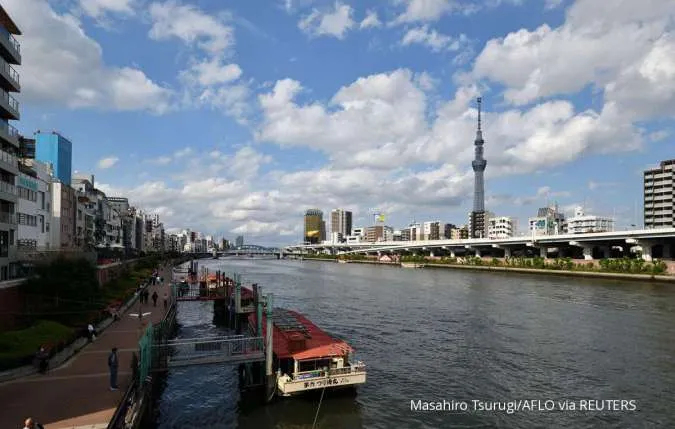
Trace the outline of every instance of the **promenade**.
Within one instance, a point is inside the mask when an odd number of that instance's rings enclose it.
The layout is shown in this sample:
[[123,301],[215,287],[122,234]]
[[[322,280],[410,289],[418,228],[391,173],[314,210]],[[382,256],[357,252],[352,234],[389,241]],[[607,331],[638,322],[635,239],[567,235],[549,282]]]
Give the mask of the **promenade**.
[[[75,428],[80,429],[106,428],[109,421],[129,384],[131,376],[131,359],[134,352],[138,353],[138,341],[149,323],[159,322],[164,315],[163,296],[165,292],[170,294],[171,266],[160,273],[164,280],[164,285],[149,286],[150,296],[156,290],[159,297],[155,308],[150,297],[148,304],[142,305],[142,312],[152,313],[141,320],[129,314],[139,313],[140,303],[134,305],[115,322],[99,335],[95,341],[89,344],[58,368],[53,368],[46,374],[36,374],[0,384],[0,402],[2,409],[0,416],[0,428],[22,428],[24,419],[28,417],[32,417],[49,429]],[[120,361],[118,373],[119,391],[113,391],[109,389],[108,355],[113,347],[117,347]]]

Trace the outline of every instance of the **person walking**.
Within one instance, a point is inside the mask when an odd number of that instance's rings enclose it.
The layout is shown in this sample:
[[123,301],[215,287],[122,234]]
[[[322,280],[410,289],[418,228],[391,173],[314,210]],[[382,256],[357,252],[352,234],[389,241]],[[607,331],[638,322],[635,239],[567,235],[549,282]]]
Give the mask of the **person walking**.
[[119,361],[117,354],[117,348],[113,347],[111,352],[108,358],[108,363],[110,374],[110,391],[114,391],[118,390],[117,381],[117,376]]
[[158,295],[156,291],[154,291],[152,297],[153,302],[153,306],[156,307],[157,300],[159,296]]
[[164,309],[166,313],[166,311],[168,307],[168,293],[164,291],[163,298]]
[[43,425],[37,422],[36,422],[31,418],[27,418],[24,422],[24,429],[44,429]]
[[88,332],[88,338],[90,343],[94,341],[96,338],[96,332],[94,326],[90,323],[89,323],[87,328]]

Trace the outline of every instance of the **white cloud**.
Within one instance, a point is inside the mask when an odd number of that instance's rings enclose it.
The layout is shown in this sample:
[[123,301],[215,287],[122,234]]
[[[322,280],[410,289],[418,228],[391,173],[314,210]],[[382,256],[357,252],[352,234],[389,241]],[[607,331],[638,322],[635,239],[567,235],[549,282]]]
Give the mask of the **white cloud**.
[[[606,101],[620,104],[617,110],[637,118],[656,108],[673,109],[675,90],[672,77],[672,63],[673,40],[669,33],[675,13],[671,0],[648,0],[644,2],[621,0],[613,2],[611,10],[607,10],[594,0],[578,0],[567,12],[565,23],[554,30],[545,24],[533,31],[522,29],[499,39],[489,41],[476,60],[473,75],[477,78],[487,78],[506,86],[505,99],[517,105],[524,105],[542,98],[577,92],[589,84],[605,90]],[[647,106],[653,102],[650,97],[656,97],[654,107]],[[662,113],[673,116],[672,109]]]
[[459,37],[455,38],[439,33],[434,29],[431,29],[426,25],[420,27],[412,28],[406,32],[401,41],[402,46],[408,46],[412,44],[421,44],[426,46],[436,53],[444,50],[452,51],[456,51],[467,48],[470,41],[465,34],[461,34]]
[[670,136],[671,132],[668,130],[661,130],[650,133],[648,137],[650,141],[654,142],[658,142],[663,140]]
[[172,162],[172,158],[168,156],[160,156],[160,157],[149,160],[147,161],[150,163],[158,165],[167,165]]
[[133,8],[135,5],[136,0],[79,0],[80,5],[85,13],[94,18],[99,18],[108,12],[130,15],[133,14]]
[[317,9],[313,9],[311,13],[299,21],[298,26],[302,31],[312,36],[332,36],[339,39],[343,39],[347,31],[354,27],[355,23],[352,18],[353,10],[349,5],[336,1],[333,10],[322,12]]
[[589,181],[588,184],[588,189],[594,191],[592,190],[597,190],[603,188],[609,188],[617,186],[618,184],[614,182],[601,182]]
[[163,3],[152,3],[149,8],[150,15],[153,23],[149,33],[150,37],[156,40],[166,40],[174,37],[178,38],[187,44],[193,44],[214,55],[220,55],[234,45],[234,32],[232,27],[212,16],[204,13],[195,6],[191,5],[184,5],[175,0],[170,0]]
[[242,74],[241,68],[236,64],[223,64],[221,59],[217,58],[211,58],[195,63],[188,71],[184,72],[183,76],[194,84],[198,84],[204,86],[227,83],[237,80]]
[[458,1],[452,0],[393,0],[396,5],[405,5],[405,10],[402,14],[398,16],[394,22],[398,24],[405,23],[423,21],[435,21],[441,18],[444,14],[459,10],[461,6]]
[[107,157],[102,159],[98,161],[97,165],[99,169],[107,169],[113,167],[119,160],[119,158],[114,156],[110,156],[112,157]]
[[188,147],[175,151],[173,156],[177,159],[182,158],[193,153],[193,152],[192,148]]
[[360,30],[361,29],[374,28],[381,27],[382,24],[378,17],[377,12],[373,10],[368,10],[365,17],[359,25]]
[[146,110],[160,114],[169,110],[172,92],[149,79],[141,70],[129,67],[109,67],[104,64],[101,46],[85,34],[79,20],[71,14],[57,14],[45,0],[8,0],[2,3],[22,30],[24,36],[20,36],[22,47],[22,66],[21,70],[22,90],[21,97],[23,101],[37,104],[64,105],[71,108],[88,108],[93,107],[116,110]]

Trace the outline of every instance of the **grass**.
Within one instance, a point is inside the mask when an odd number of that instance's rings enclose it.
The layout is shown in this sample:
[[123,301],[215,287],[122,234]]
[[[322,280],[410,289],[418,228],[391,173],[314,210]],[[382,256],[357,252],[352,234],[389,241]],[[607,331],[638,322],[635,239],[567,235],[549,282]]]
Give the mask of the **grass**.
[[50,354],[54,354],[61,350],[75,338],[75,333],[73,329],[56,322],[45,320],[39,320],[31,326],[27,328],[19,330],[0,333],[0,370],[5,370],[24,365],[31,364],[35,352],[43,345],[50,349]]

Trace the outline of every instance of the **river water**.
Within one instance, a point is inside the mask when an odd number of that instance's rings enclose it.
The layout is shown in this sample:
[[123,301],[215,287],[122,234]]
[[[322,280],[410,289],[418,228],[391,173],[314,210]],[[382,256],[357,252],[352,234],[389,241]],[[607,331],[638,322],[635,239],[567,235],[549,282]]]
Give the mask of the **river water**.
[[[275,306],[299,310],[325,330],[348,341],[356,350],[357,358],[367,363],[368,378],[355,397],[323,398],[316,428],[632,428],[674,428],[675,420],[675,287],[667,285],[442,269],[404,269],[396,267],[322,262],[253,259],[201,260],[201,266],[242,274],[246,284],[253,281],[275,295]],[[239,410],[236,366],[212,365],[171,370],[158,405],[157,428],[200,428],[290,429],[311,428],[319,398],[292,398],[251,410]],[[224,335],[226,331],[213,325],[212,303],[182,302],[177,310],[181,337]],[[474,401],[540,400],[539,409],[514,412],[474,410]],[[634,401],[636,411],[579,411],[582,401],[616,400]],[[412,411],[411,401],[466,401],[467,411]],[[577,410],[559,410],[572,401]]]

